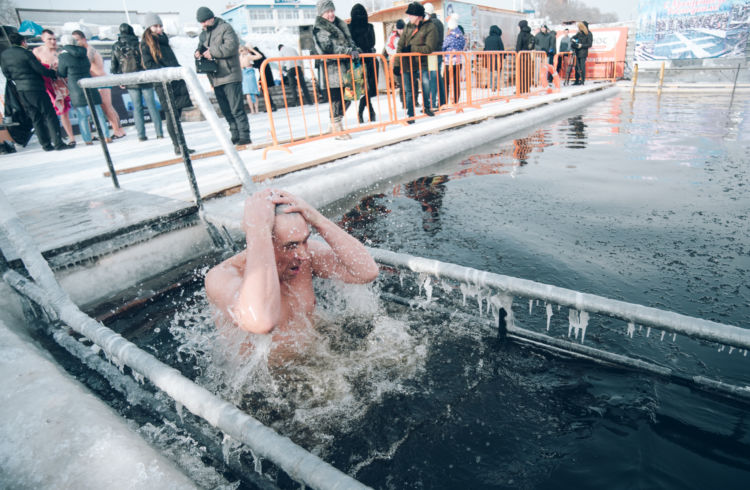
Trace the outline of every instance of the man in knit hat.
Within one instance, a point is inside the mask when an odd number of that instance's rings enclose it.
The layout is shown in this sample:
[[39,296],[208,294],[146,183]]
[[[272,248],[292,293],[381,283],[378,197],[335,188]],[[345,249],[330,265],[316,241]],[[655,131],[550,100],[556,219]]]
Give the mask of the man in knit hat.
[[[413,2],[407,6],[406,14],[409,20],[398,43],[397,49],[398,53],[416,53],[427,55],[433,52],[437,42],[437,29],[431,20],[425,20],[425,8],[418,2]],[[407,114],[409,118],[414,117],[414,107],[416,96],[416,89],[419,85],[420,79],[423,92],[423,112],[430,117],[435,115],[430,109],[430,94],[427,56],[405,56],[396,58],[394,65],[394,74],[403,76],[402,83],[405,93]],[[408,122],[413,124],[413,119]]]
[[217,101],[221,110],[229,125],[232,143],[240,145],[250,144],[250,127],[244,108],[244,98],[242,92],[242,73],[239,56],[239,40],[231,25],[220,18],[216,18],[211,10],[206,7],[201,7],[197,10],[196,17],[197,21],[201,23],[203,30],[200,35],[198,47],[195,53],[195,59],[202,58],[217,61],[218,68],[216,72],[208,74],[209,81],[214,89]]

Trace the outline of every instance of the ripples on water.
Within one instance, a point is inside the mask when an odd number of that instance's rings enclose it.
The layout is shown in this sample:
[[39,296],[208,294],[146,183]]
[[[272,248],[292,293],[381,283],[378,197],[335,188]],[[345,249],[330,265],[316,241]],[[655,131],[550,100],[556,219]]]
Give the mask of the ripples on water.
[[[194,364],[197,381],[345,471],[377,488],[558,488],[707,487],[738,488],[750,475],[747,409],[645,375],[554,358],[521,346],[497,344],[492,328],[456,315],[403,308],[378,299],[381,288],[396,287],[402,295],[425,298],[416,277],[402,281],[384,272],[380,285],[354,287],[316,283],[319,299],[317,331],[301,359],[269,366],[264,357],[270,350],[267,338],[240,333],[221,334],[214,328],[201,290],[193,306],[178,313],[169,321],[182,358]],[[339,223],[358,238],[382,247],[742,326],[750,319],[748,195],[748,98],[736,98],[728,114],[729,96],[663,96],[661,100],[640,94],[634,103],[622,95],[512,139],[490,143],[380,193],[357,197],[358,205],[341,213]],[[692,362],[718,364],[712,373],[747,372],[747,363],[724,367],[728,352],[716,352],[699,361],[683,344],[646,336],[646,329],[638,329],[631,341],[624,330],[598,335],[593,317],[586,342],[627,343],[630,354],[660,354],[668,364],[689,357]],[[523,300],[515,305],[520,320],[545,322],[544,304],[527,310]],[[435,301],[454,306],[461,294],[447,285],[434,284]],[[554,311],[552,330],[567,331],[567,312]],[[256,347],[252,355],[241,352],[238,346],[250,340]]]

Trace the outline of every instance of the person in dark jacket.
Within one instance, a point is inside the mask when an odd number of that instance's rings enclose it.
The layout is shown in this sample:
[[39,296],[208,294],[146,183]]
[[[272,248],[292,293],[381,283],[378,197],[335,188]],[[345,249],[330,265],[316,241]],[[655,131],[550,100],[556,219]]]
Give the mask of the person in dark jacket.
[[[68,79],[71,103],[77,114],[80,133],[86,145],[92,145],[91,125],[88,110],[88,104],[83,88],[78,84],[79,80],[91,77],[90,70],[91,64],[88,58],[86,48],[77,45],[73,35],[64,35],[59,39],[62,46],[58,59],[58,73],[60,77]],[[101,97],[98,90],[90,90],[89,93],[101,127],[108,143],[111,143],[110,135],[106,117],[103,110]]]
[[350,102],[344,100],[342,80],[346,71],[350,69],[353,63],[359,61],[359,50],[353,40],[347,25],[344,21],[335,15],[335,6],[332,0],[319,0],[316,6],[318,15],[313,26],[313,37],[317,53],[325,55],[340,54],[349,55],[353,58],[349,60],[336,59],[322,62],[323,74],[319,77],[323,93],[330,94],[332,131],[339,134],[336,139],[352,139],[349,134],[343,132],[344,128],[342,122],[343,116]]
[[[443,56],[437,56],[437,67],[436,71],[429,71],[430,83],[431,104],[432,108],[439,107],[437,103],[439,98],[439,106],[446,104],[446,88],[444,79],[442,74]],[[438,18],[432,3],[429,2],[424,4],[426,19],[435,25],[437,32],[436,44],[433,50],[441,52],[445,35],[444,25]]]
[[196,58],[214,59],[218,66],[217,72],[208,74],[209,81],[214,89],[215,95],[220,108],[229,126],[232,144],[246,145],[251,143],[249,122],[244,109],[244,97],[242,91],[242,72],[239,56],[239,39],[231,25],[220,18],[216,18],[211,10],[205,6],[199,8],[196,13],[196,20],[201,23],[203,30],[200,35],[198,47],[194,54]]
[[589,23],[584,20],[578,23],[578,31],[570,41],[570,43],[576,55],[576,82],[572,85],[583,85],[586,80],[586,59],[589,55],[589,49],[594,43],[594,37],[589,30]]
[[[496,25],[492,25],[489,31],[489,35],[485,39],[484,51],[505,51],[504,44],[502,40],[502,30]],[[490,75],[489,78],[490,86],[494,91],[495,87],[495,80],[499,80],[502,67],[502,55],[495,55],[488,62]]]
[[[531,30],[526,20],[521,20],[518,25],[519,27],[519,33],[516,42],[516,52],[529,51],[533,49],[534,43],[534,37],[531,33]],[[527,93],[530,87],[531,77],[532,63],[527,62],[521,63],[520,78],[521,83],[519,89],[519,93]]]
[[[143,67],[147,70],[168,67],[180,67],[178,61],[169,43],[169,39],[163,31],[163,25],[159,16],[149,11],[145,16],[146,29],[143,35],[140,46]],[[175,119],[179,122],[183,108],[192,106],[187,86],[183,80],[172,80],[170,85],[174,98]],[[167,128],[174,147],[175,154],[181,154],[181,149],[178,137],[178,130],[173,125],[171,119],[167,117]],[[167,94],[160,82],[155,87],[161,105],[166,109],[167,105]],[[194,153],[193,149],[188,149],[188,153]]]
[[489,35],[485,39],[484,51],[504,51],[504,45],[502,39],[502,30],[496,25],[492,25],[489,30]]
[[[262,75],[265,79],[268,88],[275,86],[273,71],[270,64],[266,64],[265,68]],[[252,49],[262,56],[261,57],[253,61],[253,66],[259,73],[263,62],[267,59],[263,52],[256,46],[253,46]],[[277,107],[273,99],[269,93],[269,99],[271,103],[271,111],[276,111]],[[263,80],[259,74],[259,82]],[[262,90],[262,83],[259,88]],[[268,108],[265,109],[268,113]],[[260,99],[263,99],[262,95]]]
[[[361,53],[375,53],[375,32],[372,24],[368,22],[368,15],[364,6],[358,3],[351,8],[351,20],[349,27],[352,39]],[[366,71],[365,75],[366,79],[366,93],[359,99],[358,121],[361,125],[363,122],[363,115],[365,108],[368,108],[370,122],[375,122],[375,112],[372,104],[371,99],[377,95],[377,89],[375,81],[375,62],[373,58],[368,58],[363,60]]]
[[522,20],[518,22],[519,29],[519,33],[517,37],[515,50],[518,52],[532,50],[534,45],[534,37],[531,33],[531,29],[528,24],[527,20]]
[[[413,2],[408,5],[406,12],[409,22],[399,40],[397,49],[398,53],[415,53],[427,55],[433,52],[437,42],[437,29],[431,21],[424,19],[424,7],[418,2]],[[430,94],[427,56],[408,56],[404,57],[397,57],[394,64],[394,69],[397,77],[400,72],[405,93],[407,108],[407,114],[409,118],[414,117],[414,107],[416,90],[419,83],[414,77],[420,77],[423,94],[423,112],[429,116],[435,116],[430,107]]]
[[[553,65],[554,58],[556,51],[556,35],[548,29],[547,25],[543,25],[538,33],[534,37],[534,51],[544,51],[547,55],[549,65]],[[552,82],[552,74],[548,74],[548,81]]]
[[[112,45],[111,74],[133,73],[144,70],[143,66],[139,40],[135,35],[132,26],[123,22],[119,27],[118,41]],[[149,84],[140,84],[126,87],[132,102],[134,119],[139,141],[147,140],[145,128],[143,105],[144,99],[155,128],[157,139],[163,138],[163,132],[160,111],[157,110],[153,86]]]
[[69,145],[62,142],[60,129],[60,125],[51,102],[46,93],[43,77],[58,78],[55,71],[44,67],[38,59],[28,50],[25,38],[17,33],[10,33],[9,40],[12,45],[1,53],[0,63],[4,75],[8,81],[14,83],[18,93],[20,103],[31,120],[39,142],[45,151],[62,150],[74,147],[73,143]]

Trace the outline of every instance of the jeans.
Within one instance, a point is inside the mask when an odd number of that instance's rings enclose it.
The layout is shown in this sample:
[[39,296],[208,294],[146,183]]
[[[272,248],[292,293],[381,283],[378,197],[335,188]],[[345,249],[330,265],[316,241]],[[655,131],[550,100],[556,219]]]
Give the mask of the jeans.
[[[413,87],[415,92],[419,89],[419,81],[413,77],[413,71],[402,71],[404,88],[405,93],[408,117],[414,117],[414,104]],[[430,86],[429,73],[425,66],[419,73],[419,78],[421,80],[423,95],[423,106],[429,108],[430,92]],[[419,70],[415,62],[415,71]]]
[[148,86],[137,86],[139,87],[127,88],[128,92],[133,103],[134,111],[134,119],[138,137],[142,139],[146,137],[143,106],[143,99],[144,99],[150,115],[155,127],[157,137],[163,137],[163,133],[162,122],[160,112],[156,106],[153,87]]
[[[92,137],[90,129],[90,123],[88,107],[86,106],[79,107],[75,107],[78,118],[78,125],[82,139],[87,143],[92,141]],[[105,116],[101,105],[96,103],[95,108],[99,122],[102,128],[105,138],[110,138],[109,128],[107,124],[107,120]]]
[[242,89],[241,82],[232,82],[214,87],[215,95],[221,111],[228,123],[233,144],[242,139],[250,139],[250,131],[249,122],[244,109],[244,97],[242,93]]
[[[444,80],[442,73],[443,56],[437,56],[438,62],[438,67],[437,71],[429,71],[429,86],[431,97],[431,107],[436,108],[445,104],[446,102],[446,92]],[[438,94],[439,96],[439,105],[437,104]]]

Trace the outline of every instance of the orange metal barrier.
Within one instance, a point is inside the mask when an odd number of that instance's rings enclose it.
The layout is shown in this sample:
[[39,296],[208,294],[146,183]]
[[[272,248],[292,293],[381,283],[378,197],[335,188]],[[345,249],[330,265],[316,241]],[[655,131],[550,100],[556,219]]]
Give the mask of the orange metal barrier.
[[[388,93],[380,94],[378,86],[391,87],[390,75],[385,58],[378,54],[361,54],[357,64],[348,55],[326,55],[270,58],[264,61],[260,68],[261,80],[266,107],[271,107],[270,94],[265,76],[265,68],[270,62],[278,63],[278,77],[282,82],[283,107],[279,107],[281,114],[268,112],[272,145],[264,149],[263,158],[267,156],[268,151],[278,149],[290,152],[289,147],[298,144],[375,128],[381,129],[394,120],[393,110]],[[345,111],[350,103],[362,104],[363,121],[359,123]],[[335,122],[334,101],[343,105],[340,130]],[[294,72],[294,76],[286,78],[297,83],[293,86],[287,86],[282,68],[289,63],[288,72]],[[353,73],[356,67],[361,67],[363,83],[352,83]],[[303,87],[302,79],[312,81],[312,88]],[[386,79],[381,81],[381,69]]]
[[517,94],[516,76],[517,66],[517,53],[506,51],[483,51],[466,53],[472,60],[471,78],[472,86],[470,103],[479,104],[503,99],[508,100]]
[[[463,52],[450,51],[427,54],[398,52],[387,60],[380,54],[360,54],[364,83],[352,83],[352,73],[357,65],[348,55],[324,55],[268,58],[260,67],[262,91],[267,107],[271,107],[270,93],[264,74],[268,63],[278,63],[278,77],[283,80],[283,65],[297,76],[287,77],[294,85],[282,84],[283,108],[276,112],[268,112],[272,145],[264,149],[263,159],[272,148],[290,152],[291,146],[331,137],[341,138],[355,132],[374,129],[383,130],[390,124],[409,124],[428,115],[425,111],[436,113],[450,111],[461,112],[468,107],[478,107],[482,104],[559,90],[562,77],[557,72],[567,73],[567,68],[575,59],[572,53],[554,56],[553,66],[548,64],[547,54],[541,51],[525,51],[519,52],[499,51]],[[436,93],[444,89],[445,99],[433,106],[430,100],[425,101],[423,84],[429,84],[430,69],[440,70]],[[363,120],[346,110],[350,102],[361,104]],[[310,98],[306,100],[302,79],[311,81]],[[342,114],[334,114],[334,104],[343,106]],[[549,87],[548,74],[553,76],[554,89]],[[409,102],[413,103],[414,111],[410,117],[408,113]],[[615,62],[610,62],[612,67],[607,73],[615,74]],[[369,120],[371,108],[377,120]],[[398,60],[399,70],[393,72]]]

